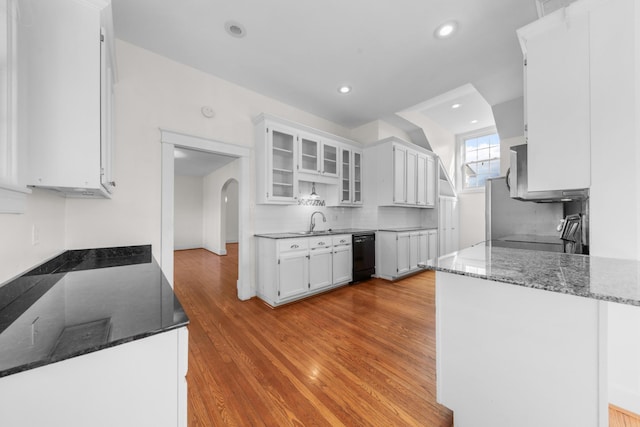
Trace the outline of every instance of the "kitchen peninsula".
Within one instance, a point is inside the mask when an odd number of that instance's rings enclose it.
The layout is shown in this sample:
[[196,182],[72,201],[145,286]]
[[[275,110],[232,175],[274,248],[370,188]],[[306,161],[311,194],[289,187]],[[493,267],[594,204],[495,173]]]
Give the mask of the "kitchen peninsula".
[[456,426],[608,426],[607,371],[607,310],[609,302],[640,306],[640,264],[636,261],[497,247],[487,243],[471,247],[442,257],[423,266],[436,270],[437,365],[438,401],[455,412]]
[[54,425],[87,425],[102,426],[127,425],[186,426],[187,316],[151,253],[151,245],[67,251],[1,286],[0,295],[0,424],[15,426]]

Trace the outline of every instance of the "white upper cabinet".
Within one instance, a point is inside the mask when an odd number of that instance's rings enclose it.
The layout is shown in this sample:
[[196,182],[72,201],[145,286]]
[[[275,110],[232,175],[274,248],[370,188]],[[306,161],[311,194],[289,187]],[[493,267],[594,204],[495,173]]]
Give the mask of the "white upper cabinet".
[[297,168],[301,174],[307,173],[308,174],[337,178],[338,176],[338,148],[336,144],[318,136],[310,133],[302,132],[298,132],[297,137],[299,144],[299,154]]
[[580,1],[517,30],[524,56],[525,84],[525,118],[528,147],[528,190],[538,191],[588,188],[590,183],[590,54],[589,13]]
[[266,204],[296,204],[300,198],[299,189],[299,181],[324,184],[322,196],[328,206],[356,206],[362,204],[361,185],[361,174],[362,152],[354,142],[299,124],[261,113],[255,120],[256,174],[257,203]]
[[0,0],[0,32],[4,37],[0,38],[0,206],[0,213],[23,213],[26,209],[26,194],[30,192],[26,185],[26,144],[22,142],[23,136],[21,131],[24,126],[19,126],[19,117],[23,123],[27,115],[18,110],[18,102],[17,95],[27,87],[21,65],[27,61],[22,60],[24,53],[22,40],[18,36],[18,19],[17,0]]
[[437,186],[436,165],[436,156],[429,151],[410,143],[402,141],[392,137],[381,141],[365,149],[365,161],[367,170],[371,172],[368,178],[373,184],[376,191],[367,197],[374,196],[376,203],[381,206],[398,206],[428,208],[434,208]]
[[108,197],[114,186],[111,176],[112,136],[112,89],[115,78],[111,6],[108,0],[31,0],[29,9],[25,9],[24,24],[20,26],[20,36],[25,38],[27,61],[27,92],[28,148],[28,184],[60,191],[69,196],[86,197]]
[[256,132],[262,140],[257,142],[256,149],[258,154],[257,167],[257,197],[258,203],[278,203],[282,204],[295,203],[297,199],[297,187],[296,162],[298,146],[296,142],[297,134],[295,129],[275,123],[262,121],[256,128]]
[[311,135],[304,134],[299,136],[299,142],[300,150],[299,148],[298,170],[301,172],[314,173],[321,173],[321,143],[318,138]]
[[340,169],[340,182],[338,192],[338,197],[329,196],[327,200],[327,206],[362,206],[362,151],[357,149],[343,147],[339,149]]

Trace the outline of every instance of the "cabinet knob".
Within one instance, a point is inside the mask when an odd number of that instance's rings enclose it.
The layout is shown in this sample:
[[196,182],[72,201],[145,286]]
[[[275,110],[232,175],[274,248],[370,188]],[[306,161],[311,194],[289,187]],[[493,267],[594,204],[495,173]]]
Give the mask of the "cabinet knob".
[[295,244],[293,245],[291,245],[290,248],[294,249],[299,247],[299,245]]
[[112,187],[116,187],[116,182],[114,181],[110,181],[109,183]]

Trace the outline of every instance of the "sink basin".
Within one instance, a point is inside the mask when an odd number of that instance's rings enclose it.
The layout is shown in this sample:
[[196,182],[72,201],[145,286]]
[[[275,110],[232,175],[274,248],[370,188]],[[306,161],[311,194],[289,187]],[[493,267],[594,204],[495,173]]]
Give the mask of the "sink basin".
[[331,234],[331,231],[323,230],[321,231],[307,231],[297,232],[294,234],[305,235],[326,235]]

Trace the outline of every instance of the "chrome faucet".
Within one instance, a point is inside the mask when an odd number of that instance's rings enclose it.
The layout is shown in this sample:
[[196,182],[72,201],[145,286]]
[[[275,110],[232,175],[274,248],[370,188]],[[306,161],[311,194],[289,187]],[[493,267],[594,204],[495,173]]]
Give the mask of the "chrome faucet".
[[319,214],[322,216],[323,222],[326,222],[326,218],[324,214],[323,213],[319,211],[316,211],[311,214],[311,217],[310,228],[309,232],[313,232],[314,229],[316,224],[315,223],[314,216],[315,214]]

